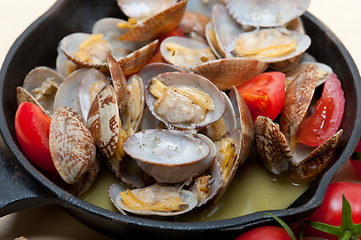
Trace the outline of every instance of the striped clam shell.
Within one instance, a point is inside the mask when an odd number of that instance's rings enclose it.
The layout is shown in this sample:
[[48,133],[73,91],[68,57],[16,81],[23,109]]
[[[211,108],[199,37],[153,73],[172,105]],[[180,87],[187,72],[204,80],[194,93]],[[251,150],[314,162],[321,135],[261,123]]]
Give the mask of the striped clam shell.
[[69,184],[72,184],[78,181],[83,175],[85,173],[90,170],[96,160],[96,148],[91,134],[84,124],[78,113],[68,107],[63,106],[58,108],[54,113],[50,127],[49,138],[49,145],[52,158],[55,166],[58,172],[65,182]]
[[105,85],[95,98],[90,108],[87,121],[87,125],[93,137],[94,137],[95,143],[100,152],[102,152],[106,157],[110,158],[113,154],[117,146],[118,140],[120,123],[119,120],[119,114],[115,91],[111,85]]

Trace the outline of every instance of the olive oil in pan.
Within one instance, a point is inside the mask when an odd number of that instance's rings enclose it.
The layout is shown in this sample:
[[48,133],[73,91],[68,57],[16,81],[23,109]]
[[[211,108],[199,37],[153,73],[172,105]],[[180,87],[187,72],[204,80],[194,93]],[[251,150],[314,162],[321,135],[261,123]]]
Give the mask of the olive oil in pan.
[[[252,158],[248,158],[242,166],[238,170],[232,182],[222,198],[216,205],[208,209],[202,208],[198,210],[196,209],[185,215],[176,217],[176,221],[209,221],[225,219],[241,216],[259,211],[284,209],[288,207],[308,188],[308,184],[295,184],[285,179],[276,179],[261,165],[257,159]],[[113,183],[119,180],[113,177],[110,171],[104,168],[101,172],[95,184],[86,192],[80,197],[84,200],[99,207],[118,212],[109,199],[108,194],[108,187]]]

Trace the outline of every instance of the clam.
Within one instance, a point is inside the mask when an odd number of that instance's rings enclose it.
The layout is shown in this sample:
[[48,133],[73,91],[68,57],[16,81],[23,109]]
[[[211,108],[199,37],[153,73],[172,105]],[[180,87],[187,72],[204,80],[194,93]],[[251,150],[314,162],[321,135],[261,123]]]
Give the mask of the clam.
[[[139,75],[143,81],[143,84],[146,85],[149,80],[159,74],[167,72],[183,72],[185,71],[173,65],[168,64],[164,63],[151,63],[149,64],[148,64],[144,67],[142,69],[139,73]],[[146,119],[146,121],[142,121],[141,129],[143,130],[147,129],[160,128],[158,127],[163,124],[161,122],[153,116],[149,109],[150,108],[145,107],[143,114],[145,116],[142,118]]]
[[73,33],[63,38],[60,42],[60,48],[67,57],[70,60],[80,67],[90,67],[98,69],[104,71],[106,67],[106,57],[107,53],[112,53],[112,46],[104,39],[102,34],[77,33]]
[[40,107],[43,112],[44,113],[49,116],[50,114],[50,112],[44,109],[39,102],[35,99],[33,95],[32,95],[26,90],[23,87],[19,86],[16,88],[17,96],[17,104],[19,105],[24,102],[30,102]]
[[304,148],[301,146],[296,147],[296,152],[292,151],[291,147],[288,143],[286,138],[280,130],[278,125],[272,122],[272,120],[266,117],[258,116],[255,122],[255,131],[257,151],[262,162],[266,169],[276,175],[288,175],[296,182],[313,180],[317,175],[323,171],[332,160],[334,156],[341,139],[343,131],[342,129],[340,130],[333,136],[316,148]]
[[[148,14],[147,18],[141,20],[137,20],[135,25],[130,27],[132,28],[118,39],[122,41],[146,41],[158,38],[160,36],[171,31],[173,29],[177,27],[182,19],[187,5],[187,0],[182,0],[162,11],[150,16]],[[132,1],[123,1],[126,3],[130,2],[130,5],[134,6]],[[149,5],[147,1],[139,1],[144,4]]]
[[285,0],[265,1],[243,0],[224,0],[227,8],[229,12],[240,24],[249,25],[257,27],[270,27],[281,26],[302,15],[306,10],[310,4],[310,0],[301,0],[291,1]]
[[274,123],[268,118],[259,116],[256,120],[255,125],[255,129],[256,143],[259,156],[265,167],[274,174],[279,175],[288,175],[295,181],[308,181],[314,179],[321,171],[327,167],[328,163],[332,160],[343,133],[342,129],[329,138],[316,148],[306,146],[296,141],[296,133],[299,126],[305,117],[312,100],[316,86],[318,75],[318,69],[317,65],[308,66],[290,83],[287,89],[285,95],[284,107],[281,113],[280,126]]
[[159,120],[165,123],[170,128],[174,127],[184,129],[198,129],[219,120],[223,115],[225,111],[225,101],[218,88],[205,78],[195,74],[178,72],[170,72],[166,73],[160,74],[153,78],[147,83],[145,92],[146,104],[153,115]]
[[215,142],[216,150],[216,154],[215,159],[207,173],[201,176],[194,179],[194,183],[191,187],[192,192],[197,196],[198,200],[197,206],[201,206],[211,201],[214,205],[222,196],[228,187],[232,180],[240,164],[243,163],[241,156],[241,141],[242,135],[240,130],[235,128],[225,133],[219,141]]
[[59,45],[61,50],[67,57],[70,60],[79,67],[89,67],[97,69],[101,71],[108,71],[107,62],[107,55],[110,54],[120,63],[126,75],[131,74],[139,70],[152,56],[157,46],[157,40],[153,41],[153,42],[138,49],[127,50],[122,44],[118,44],[113,40],[108,41],[104,39],[103,34],[75,33],[72,33],[61,40]]
[[134,189],[130,190],[118,184],[114,184],[109,187],[109,195],[112,202],[120,212],[124,213],[124,211],[140,215],[174,216],[186,213],[196,207],[197,199],[193,193],[187,190],[182,189],[178,189],[172,186],[164,186],[156,184],[140,189]]
[[53,113],[53,107],[55,95],[59,87],[62,83],[64,81],[64,77],[62,76],[54,70],[50,68],[46,67],[37,67],[30,71],[26,76],[22,87],[30,93],[31,93],[35,100],[47,111],[50,117]]
[[54,113],[50,127],[49,136],[49,146],[51,155],[56,169],[64,181],[69,184],[74,184],[84,176],[86,176],[85,173],[90,172],[87,176],[95,180],[98,167],[96,156],[96,148],[90,132],[85,126],[79,114],[68,107],[59,107]]
[[[234,48],[234,42],[239,36],[245,32],[245,29],[243,29],[243,26],[237,23],[228,12],[224,5],[218,4],[213,6],[212,15],[212,24],[214,32],[215,41],[211,42],[215,49],[220,53],[222,57],[235,57],[231,52]],[[206,35],[208,34],[206,31]]]
[[215,148],[213,142],[208,138],[201,134],[194,135],[183,131],[158,129],[151,129],[138,132],[127,138],[123,146],[124,151],[135,159],[137,159],[138,165],[149,175],[155,178],[158,183],[174,183],[181,182],[194,177],[198,176],[206,171],[214,160],[215,152]]
[[168,37],[161,43],[160,50],[163,57],[167,62],[176,66],[189,72],[191,71],[193,66],[196,66],[203,63],[211,61],[216,59],[212,51],[207,44],[200,41],[183,37]]
[[239,36],[234,45],[233,54],[239,57],[247,57],[256,59],[264,61],[268,63],[272,63],[285,61],[300,55],[307,50],[311,43],[310,38],[305,34],[293,31],[290,31],[285,28],[274,28],[270,29],[264,29],[256,30],[239,35]]

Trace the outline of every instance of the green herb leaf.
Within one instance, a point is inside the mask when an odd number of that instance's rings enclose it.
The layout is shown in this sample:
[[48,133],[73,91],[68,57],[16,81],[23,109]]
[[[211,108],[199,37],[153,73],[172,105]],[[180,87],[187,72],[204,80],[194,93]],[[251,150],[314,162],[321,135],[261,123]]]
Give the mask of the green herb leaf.
[[350,228],[353,224],[352,217],[352,213],[351,206],[347,199],[345,197],[343,193],[342,196],[342,213],[341,224],[341,228],[342,228],[346,230],[350,229]]

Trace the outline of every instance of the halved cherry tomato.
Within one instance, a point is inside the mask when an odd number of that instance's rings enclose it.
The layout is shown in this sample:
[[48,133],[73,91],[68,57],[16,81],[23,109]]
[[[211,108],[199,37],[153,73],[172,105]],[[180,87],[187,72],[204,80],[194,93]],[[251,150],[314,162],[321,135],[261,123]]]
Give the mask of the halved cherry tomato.
[[172,31],[166,34],[165,34],[158,38],[159,42],[158,41],[158,46],[153,56],[148,62],[148,64],[151,63],[156,63],[160,62],[161,63],[165,63],[165,61],[162,55],[161,54],[160,49],[160,45],[164,39],[165,39],[168,37],[175,36],[184,37],[184,34],[180,27],[177,27]]
[[336,133],[340,125],[342,118],[344,110],[344,106],[345,102],[344,96],[340,81],[337,78],[335,74],[331,74],[324,84],[322,95],[320,99],[317,102],[314,109],[314,114],[313,114],[302,122],[297,132],[297,140],[302,143],[309,146],[318,146]]
[[248,107],[250,111],[254,122],[258,115],[265,116],[270,118],[273,120],[278,116],[282,108],[284,103],[285,91],[285,75],[280,72],[265,72],[254,77],[243,84],[237,88],[240,94],[246,102]]
[[260,240],[258,239],[267,240],[291,240],[291,238],[287,231],[281,227],[273,226],[262,226],[250,230],[241,235],[234,240]]
[[22,149],[30,160],[32,162],[37,166],[42,169],[49,172],[56,172],[56,170],[52,160],[49,148],[49,133],[51,118],[44,114],[40,108],[36,105],[32,103],[25,102],[20,104],[17,110],[15,117],[15,129],[18,141]]

